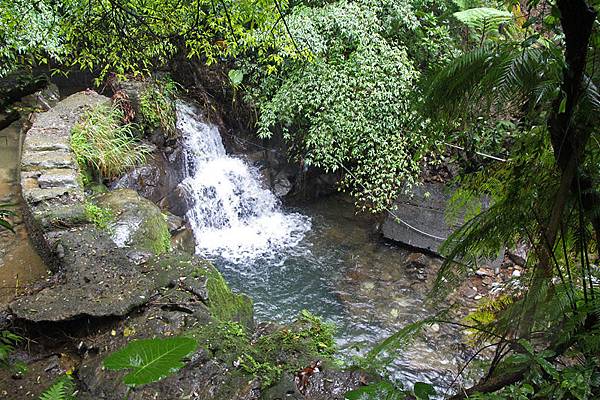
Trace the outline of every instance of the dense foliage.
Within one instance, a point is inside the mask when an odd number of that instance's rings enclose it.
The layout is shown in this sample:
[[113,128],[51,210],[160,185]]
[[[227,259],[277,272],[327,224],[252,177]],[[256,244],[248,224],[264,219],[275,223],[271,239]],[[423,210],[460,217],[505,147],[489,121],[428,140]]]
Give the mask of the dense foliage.
[[416,118],[414,107],[420,95],[415,86],[424,65],[435,59],[438,63],[451,53],[452,43],[447,29],[438,25],[438,15],[430,10],[446,10],[443,2],[408,2],[356,0],[343,0],[332,2],[302,4],[293,8],[288,20],[291,35],[299,47],[310,52],[312,63],[289,62],[276,74],[262,79],[257,100],[260,108],[259,135],[267,137],[278,131],[292,144],[294,156],[304,164],[320,167],[327,171],[341,171],[343,176],[342,186],[355,196],[359,205],[379,211],[388,206],[404,186],[415,182],[421,168],[420,161],[425,150],[424,125]]
[[515,6],[510,22],[501,22],[507,15],[499,10],[478,10],[462,17],[470,26],[482,28],[486,18],[502,29],[496,35],[487,35],[485,29],[479,29],[479,41],[469,35],[473,47],[441,69],[432,81],[428,96],[428,112],[444,127],[440,131],[451,137],[472,140],[470,127],[483,123],[492,126],[505,119],[512,120],[511,137],[503,136],[507,131],[491,130],[487,134],[497,136],[507,151],[507,161],[480,164],[475,172],[460,176],[455,202],[461,206],[478,200],[484,195],[492,199],[492,206],[479,213],[448,239],[443,249],[448,257],[441,269],[437,284],[438,294],[446,293],[464,278],[481,257],[491,257],[506,246],[524,245],[529,249],[526,278],[500,301],[487,309],[487,317],[469,320],[482,346],[495,345],[496,352],[486,376],[475,386],[457,394],[453,398],[500,399],[593,399],[600,395],[598,354],[600,350],[597,300],[599,211],[598,131],[600,111],[599,76],[595,66],[598,60],[599,37],[597,15],[592,6],[599,7],[599,2],[561,1],[545,6],[536,1],[528,1],[529,14]]
[[[458,143],[469,153],[486,152],[497,157],[463,159],[453,202],[456,209],[470,208],[469,219],[441,247],[446,256],[434,292],[440,299],[472,273],[481,258],[493,258],[507,247],[523,246],[528,249],[524,280],[497,299],[488,300],[464,321],[478,346],[496,349],[487,374],[472,388],[461,388],[454,399],[591,399],[600,397],[600,299],[598,266],[600,229],[600,90],[598,0],[513,1],[445,0],[309,0],[293,3],[271,0],[209,1],[141,0],[53,1],[0,0],[0,75],[46,63],[64,70],[75,67],[91,71],[102,79],[110,73],[149,72],[181,56],[208,63],[224,61],[237,66],[228,75],[235,90],[244,89],[259,110],[258,133],[263,139],[279,133],[290,143],[291,155],[306,166],[315,166],[342,175],[341,187],[354,195],[360,207],[384,211],[404,187],[417,182],[432,143]],[[250,307],[246,299],[231,292],[221,276],[207,275],[207,289],[211,291],[213,323],[195,333],[200,344],[215,356],[270,385],[285,372],[293,373],[312,360],[302,358],[283,368],[276,360],[279,349],[308,348],[311,358],[331,356],[334,347],[331,328],[305,312],[293,330],[278,330],[254,342],[237,317]],[[92,169],[98,177],[112,177],[141,162],[150,149],[139,143],[132,125],[123,123],[120,109],[108,106],[89,111],[73,131],[72,146],[82,170]],[[147,127],[173,131],[173,85],[150,85],[141,97],[141,118]],[[363,358],[361,366],[380,372],[387,356],[435,318],[406,327],[375,347]],[[431,387],[420,385],[407,392],[389,379],[347,395],[351,398],[429,398]],[[110,216],[88,204],[88,219],[104,226]],[[5,362],[16,338],[0,337],[0,363]],[[0,211],[0,226],[9,228],[7,211]],[[187,350],[171,361],[179,368]],[[153,358],[138,354],[136,360],[150,363]],[[482,212],[481,197],[492,204]],[[112,367],[141,367],[127,362]],[[140,349],[135,344],[119,355]]]
[[95,72],[101,79],[112,72],[120,75],[131,72],[149,72],[169,62],[177,55],[199,59],[204,62],[213,63],[224,57],[233,56],[250,49],[256,52],[264,62],[270,63],[271,32],[281,33],[278,8],[285,8],[287,4],[285,0],[278,2],[270,0],[224,0],[220,1],[198,0],[187,2],[172,0],[97,0],[84,2],[77,0],[1,0],[0,8],[0,76],[25,66],[35,66],[48,63],[54,66],[74,67]]

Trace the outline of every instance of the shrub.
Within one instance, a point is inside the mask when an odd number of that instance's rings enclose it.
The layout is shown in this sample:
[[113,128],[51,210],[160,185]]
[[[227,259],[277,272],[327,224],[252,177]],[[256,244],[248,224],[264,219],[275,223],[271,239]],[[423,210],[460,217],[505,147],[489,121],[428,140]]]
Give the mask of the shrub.
[[71,136],[71,147],[75,154],[77,162],[82,170],[90,167],[102,177],[114,177],[124,173],[129,169],[144,162],[148,154],[152,151],[151,147],[138,142],[134,135],[133,124],[121,125],[122,113],[116,106],[101,104],[86,112],[82,121],[74,126]]
[[175,105],[174,100],[176,89],[176,84],[169,77],[161,80],[156,80],[152,82],[144,89],[140,95],[140,116],[145,126],[151,129],[159,128],[163,130],[167,137],[174,137],[176,134],[175,126],[176,122]]

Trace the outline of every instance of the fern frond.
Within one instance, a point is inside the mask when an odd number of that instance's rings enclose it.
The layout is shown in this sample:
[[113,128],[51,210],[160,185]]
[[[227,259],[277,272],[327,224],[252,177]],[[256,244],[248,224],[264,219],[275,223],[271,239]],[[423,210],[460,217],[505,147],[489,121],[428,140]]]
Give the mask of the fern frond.
[[480,111],[487,112],[491,110],[498,112],[514,111],[522,112],[525,105],[528,112],[533,111],[555,98],[560,79],[561,63],[556,59],[552,49],[531,47],[525,48],[512,44],[506,44],[495,46],[484,46],[466,53],[452,61],[428,82],[429,86],[426,92],[426,111],[442,117],[454,117],[472,114],[479,117]]
[[453,13],[454,17],[472,29],[484,34],[493,31],[498,31],[500,25],[508,22],[513,19],[513,15],[509,12],[487,7],[479,7]]
[[74,395],[75,391],[75,385],[73,379],[66,375],[61,377],[49,388],[45,392],[40,395],[39,400],[76,400]]

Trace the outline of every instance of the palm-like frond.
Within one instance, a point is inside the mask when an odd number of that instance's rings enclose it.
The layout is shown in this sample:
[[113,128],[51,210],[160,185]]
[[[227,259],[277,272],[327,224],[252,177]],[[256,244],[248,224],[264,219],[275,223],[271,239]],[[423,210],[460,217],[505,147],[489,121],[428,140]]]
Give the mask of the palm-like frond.
[[517,45],[484,46],[466,53],[454,60],[436,74],[428,83],[426,94],[426,109],[442,117],[453,117],[469,115],[477,115],[492,110],[498,113],[509,112],[528,112],[534,110],[554,97],[559,86],[562,65],[549,48],[535,47],[523,48]]

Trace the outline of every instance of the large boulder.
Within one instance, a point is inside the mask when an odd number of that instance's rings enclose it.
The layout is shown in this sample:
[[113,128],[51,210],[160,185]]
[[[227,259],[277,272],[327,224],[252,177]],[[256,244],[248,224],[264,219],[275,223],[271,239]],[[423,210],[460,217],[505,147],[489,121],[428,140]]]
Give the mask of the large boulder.
[[136,191],[143,197],[152,201],[158,203],[170,194],[176,187],[180,181],[179,173],[177,171],[165,157],[162,152],[156,152],[152,159],[146,164],[135,168],[121,177],[112,185],[112,189],[131,189]]
[[114,219],[108,224],[108,230],[113,241],[119,247],[151,252],[158,254],[162,253],[170,249],[170,242],[171,238],[166,218],[155,204],[141,196],[132,189],[121,189],[102,194],[93,200],[98,206],[111,210]]
[[445,214],[450,195],[444,185],[440,183],[424,183],[414,187],[407,193],[400,196],[396,201],[393,208],[393,214],[388,215],[382,227],[383,237],[414,247],[431,251],[437,253],[441,244],[457,227],[446,223]]
[[103,232],[91,225],[87,225],[65,231],[54,232],[48,236],[56,256],[61,262],[60,272],[53,278],[52,283],[38,292],[20,297],[10,305],[11,311],[17,318],[35,322],[52,321],[64,321],[86,316],[96,317],[119,316],[125,315],[133,309],[147,302],[154,287],[154,283],[143,275],[128,258],[124,250],[116,248],[111,239]]

